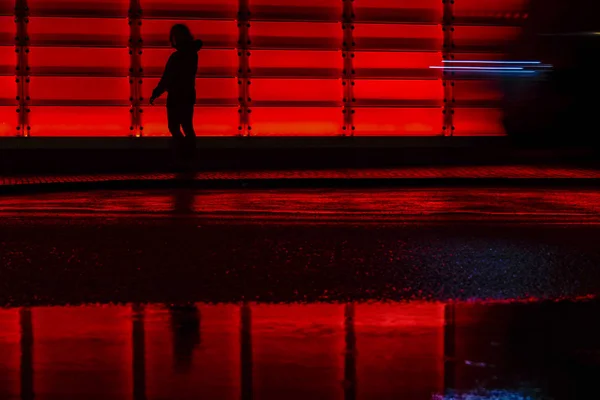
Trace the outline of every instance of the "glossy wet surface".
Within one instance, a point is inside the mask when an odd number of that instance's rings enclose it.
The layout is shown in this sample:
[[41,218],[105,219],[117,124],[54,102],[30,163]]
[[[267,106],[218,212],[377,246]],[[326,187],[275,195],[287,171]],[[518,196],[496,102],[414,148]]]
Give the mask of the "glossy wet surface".
[[589,399],[600,371],[599,331],[600,251],[598,244],[600,197],[594,190],[422,189],[417,190],[341,191],[232,191],[102,192],[0,197],[0,308],[0,398],[53,399],[186,399],[190,398],[231,399]]
[[107,399],[253,399],[399,399],[582,399],[594,393],[600,368],[599,321],[600,306],[597,302],[504,304],[394,302],[390,303],[246,304],[210,305],[204,304],[43,307],[0,310],[0,398],[5,399]]

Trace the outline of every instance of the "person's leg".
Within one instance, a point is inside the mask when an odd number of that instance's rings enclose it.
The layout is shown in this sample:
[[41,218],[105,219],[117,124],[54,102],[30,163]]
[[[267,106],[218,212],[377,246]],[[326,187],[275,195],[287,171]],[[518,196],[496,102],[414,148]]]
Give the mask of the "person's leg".
[[193,125],[194,106],[193,104],[189,104],[181,107],[181,125],[184,133],[187,138],[191,139],[196,137]]
[[181,108],[182,113],[181,116],[181,126],[185,135],[186,148],[186,152],[190,157],[194,157],[195,153],[196,145],[196,134],[193,125],[194,105],[189,103]]
[[169,131],[173,137],[173,138],[178,139],[182,139],[183,135],[180,129],[182,123],[181,116],[181,109],[176,105],[167,105],[167,111],[168,127]]

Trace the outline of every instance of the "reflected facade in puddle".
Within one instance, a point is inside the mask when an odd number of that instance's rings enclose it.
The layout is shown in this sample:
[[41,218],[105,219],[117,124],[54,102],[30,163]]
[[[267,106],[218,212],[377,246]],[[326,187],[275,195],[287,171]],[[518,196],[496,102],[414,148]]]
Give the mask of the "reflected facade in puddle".
[[600,303],[580,302],[507,304],[377,303],[268,305],[264,304],[224,304],[144,305],[16,308],[0,310],[0,398],[5,399],[132,399],[198,398],[225,399],[397,399],[580,399],[592,392],[600,369],[600,323],[596,322]]

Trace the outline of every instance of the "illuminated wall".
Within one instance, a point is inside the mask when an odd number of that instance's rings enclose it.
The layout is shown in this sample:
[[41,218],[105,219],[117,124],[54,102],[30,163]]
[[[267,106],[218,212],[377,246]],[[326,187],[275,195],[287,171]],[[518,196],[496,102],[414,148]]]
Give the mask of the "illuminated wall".
[[484,135],[503,134],[499,104],[501,93],[492,80],[483,77],[466,79],[440,68],[445,60],[502,60],[506,46],[517,36],[529,0],[305,0],[297,3],[286,0],[108,0],[97,1],[67,0],[5,0],[0,3],[0,136],[167,136],[164,100],[153,108],[146,104],[171,51],[168,41],[169,28],[176,22],[185,22],[206,45],[201,52],[195,125],[199,135],[313,136]]

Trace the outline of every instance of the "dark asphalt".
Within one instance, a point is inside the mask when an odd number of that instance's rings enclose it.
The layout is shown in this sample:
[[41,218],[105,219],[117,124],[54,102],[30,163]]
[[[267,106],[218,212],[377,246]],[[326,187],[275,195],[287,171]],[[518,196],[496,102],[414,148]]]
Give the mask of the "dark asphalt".
[[597,244],[599,196],[595,191],[432,189],[412,191],[348,191],[104,192],[0,198],[0,262],[2,266],[0,302],[5,305],[80,304],[90,302],[176,302],[183,301],[230,302],[245,300],[274,302],[289,301],[527,299],[551,299],[596,296],[600,291],[600,249]]

